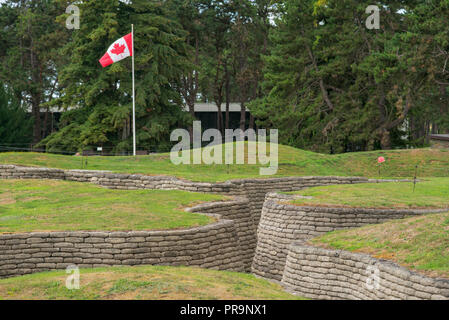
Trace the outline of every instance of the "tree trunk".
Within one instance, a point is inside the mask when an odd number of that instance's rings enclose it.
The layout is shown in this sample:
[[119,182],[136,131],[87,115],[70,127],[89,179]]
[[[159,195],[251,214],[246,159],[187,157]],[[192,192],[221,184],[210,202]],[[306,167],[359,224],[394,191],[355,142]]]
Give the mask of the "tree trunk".
[[250,114],[250,118],[249,127],[251,129],[255,129],[255,120],[252,114]]
[[34,119],[33,130],[33,143],[36,144],[41,140],[41,129],[40,108],[40,95],[36,94],[38,95],[33,96],[32,99],[32,114]]
[[227,64],[227,62],[225,62],[225,79],[226,77],[225,84],[225,91],[226,105],[226,109],[225,128],[229,130],[230,113],[229,109],[230,105],[230,78],[228,69]]
[[[334,106],[329,97],[329,95],[325,85],[324,82],[323,78],[321,76],[317,79],[319,80],[319,85],[321,90],[323,102],[324,101],[328,107],[329,110],[332,111],[334,110]],[[307,42],[305,42],[305,46],[309,55],[312,65],[317,73],[319,72],[319,69],[314,55],[313,54],[312,49],[308,46]],[[304,35],[304,31],[302,31],[303,37]]]
[[222,105],[222,101],[221,100],[216,102],[217,106],[217,128],[224,136],[223,122],[223,118],[221,106]]
[[47,108],[44,119],[42,134],[42,138],[45,138],[47,136],[48,130],[47,131],[48,127],[48,121],[49,111],[49,107],[47,107]]
[[[195,105],[196,97],[193,97],[193,95],[191,93],[190,95],[186,94],[185,100],[191,116],[194,121],[196,120],[195,111],[194,106],[195,108]],[[191,124],[188,129],[190,134],[190,143],[193,144],[193,127]],[[196,90],[192,90],[195,91],[194,94],[196,96]]]
[[388,130],[384,129],[381,134],[381,146],[382,150],[390,150],[391,148],[391,142],[390,133]]
[[[41,95],[40,88],[32,90],[31,94],[32,108],[32,114],[34,119],[33,130],[33,144],[37,144],[41,139],[41,124],[40,113]],[[38,83],[42,84],[42,75],[39,61],[33,50],[33,38],[31,42],[30,59],[30,63],[32,68],[31,77],[34,84]]]
[[[447,96],[447,89],[446,91],[447,85],[445,84],[441,84],[440,87],[440,117],[442,117],[443,118],[448,116]],[[435,126],[436,133],[443,133],[445,132],[444,123],[443,126],[440,127],[436,125]]]
[[240,129],[243,131],[245,131],[246,127],[246,110],[244,102],[241,102],[241,107],[240,124]]

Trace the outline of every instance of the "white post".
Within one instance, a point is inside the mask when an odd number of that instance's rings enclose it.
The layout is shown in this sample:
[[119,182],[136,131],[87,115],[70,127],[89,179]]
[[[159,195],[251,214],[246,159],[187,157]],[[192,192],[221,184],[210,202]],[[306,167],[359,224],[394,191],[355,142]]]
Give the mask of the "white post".
[[135,73],[134,66],[134,58],[135,54],[134,39],[134,28],[132,23],[132,86],[133,106],[133,155],[136,156],[136,130],[135,111],[135,80],[134,71]]

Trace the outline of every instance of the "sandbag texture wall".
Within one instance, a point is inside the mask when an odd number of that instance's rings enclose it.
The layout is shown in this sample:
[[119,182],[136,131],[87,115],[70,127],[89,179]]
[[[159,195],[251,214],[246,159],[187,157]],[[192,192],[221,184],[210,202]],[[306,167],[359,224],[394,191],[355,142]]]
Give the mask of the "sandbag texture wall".
[[271,193],[267,197],[262,210],[262,216],[258,228],[258,242],[252,266],[252,272],[263,277],[276,280],[282,279],[289,246],[292,242],[307,240],[334,230],[354,228],[370,224],[376,224],[395,219],[401,219],[406,217],[434,212],[444,212],[448,210],[401,210],[379,209],[349,208],[315,207],[298,206],[285,203],[285,201],[294,200],[293,196]]
[[244,267],[239,249],[239,243],[234,221],[224,220],[207,226],[181,230],[154,231],[110,232],[59,232],[12,234],[0,235],[0,277],[9,277],[48,270],[61,269],[74,264],[81,268],[86,268],[125,265],[176,265],[195,266],[222,270],[243,271]]
[[245,271],[250,271],[257,243],[257,230],[265,197],[268,192],[275,191],[290,191],[299,190],[310,187],[332,184],[344,184],[375,182],[379,181],[360,177],[294,177],[259,179],[242,179],[216,183],[193,182],[168,176],[149,176],[138,174],[119,174],[106,171],[72,170],[65,170],[49,168],[25,167],[10,165],[0,165],[0,179],[53,179],[93,183],[107,188],[132,190],[137,189],[148,189],[181,190],[195,192],[214,193],[247,198],[248,203],[238,209],[234,208],[228,212],[222,212],[223,218],[234,220],[239,238],[243,244],[241,249]]
[[303,245],[299,243],[294,243],[290,246],[282,281],[283,285],[288,289],[302,296],[314,299],[327,299],[340,300],[344,299],[357,300],[387,300],[396,299],[400,300],[419,299],[449,299],[449,280],[432,278],[410,271],[390,261],[375,259],[368,255],[338,250],[331,250]]

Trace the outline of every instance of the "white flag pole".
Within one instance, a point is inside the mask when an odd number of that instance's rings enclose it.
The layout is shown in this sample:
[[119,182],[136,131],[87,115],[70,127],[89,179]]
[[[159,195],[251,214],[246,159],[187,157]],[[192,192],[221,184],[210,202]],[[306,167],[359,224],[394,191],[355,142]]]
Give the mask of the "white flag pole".
[[134,59],[135,54],[134,39],[134,28],[132,23],[132,86],[133,106],[133,155],[136,156],[136,130],[135,111],[135,77],[134,72],[135,74]]

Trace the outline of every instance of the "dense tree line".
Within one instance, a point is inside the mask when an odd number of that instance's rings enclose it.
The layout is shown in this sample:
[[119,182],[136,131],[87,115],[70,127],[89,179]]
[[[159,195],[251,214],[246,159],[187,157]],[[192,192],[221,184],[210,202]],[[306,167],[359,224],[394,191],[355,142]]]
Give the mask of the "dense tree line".
[[449,16],[449,2],[437,0],[415,1],[375,1],[380,11],[380,29],[368,29],[365,22],[368,17],[366,9],[373,1],[347,0],[292,0],[279,3],[276,24],[270,35],[272,43],[271,52],[265,59],[265,64],[263,89],[265,94],[263,98],[251,104],[251,109],[262,125],[278,127],[282,131],[281,142],[322,152],[340,152],[424,145],[430,131],[443,133],[449,130],[448,91],[448,25],[444,22]]
[[[449,0],[374,1],[380,9],[380,29],[368,29],[365,24],[368,15],[365,10],[373,1],[355,0],[191,0],[75,1],[81,12],[79,31],[66,29],[66,8],[72,1],[60,0],[6,0],[0,9],[0,142],[10,142],[15,133],[16,141],[31,142],[50,151],[63,150],[73,152],[98,146],[104,146],[115,152],[131,150],[131,62],[128,58],[103,70],[97,61],[113,41],[130,32],[131,23],[135,24],[136,73],[137,139],[139,148],[164,150],[170,147],[169,135],[174,128],[189,127],[194,119],[193,106],[198,101],[215,103],[225,115],[217,114],[218,129],[223,130],[229,127],[229,107],[231,102],[238,102],[241,107],[240,128],[254,127],[279,128],[280,142],[302,148],[329,153],[426,145],[429,133],[444,133],[449,131],[448,89],[449,31],[446,21],[449,17]],[[48,130],[48,112],[53,106],[65,110],[56,133]],[[245,115],[246,108],[250,109],[252,115],[248,124]],[[31,124],[24,113],[25,108],[33,115]]]

